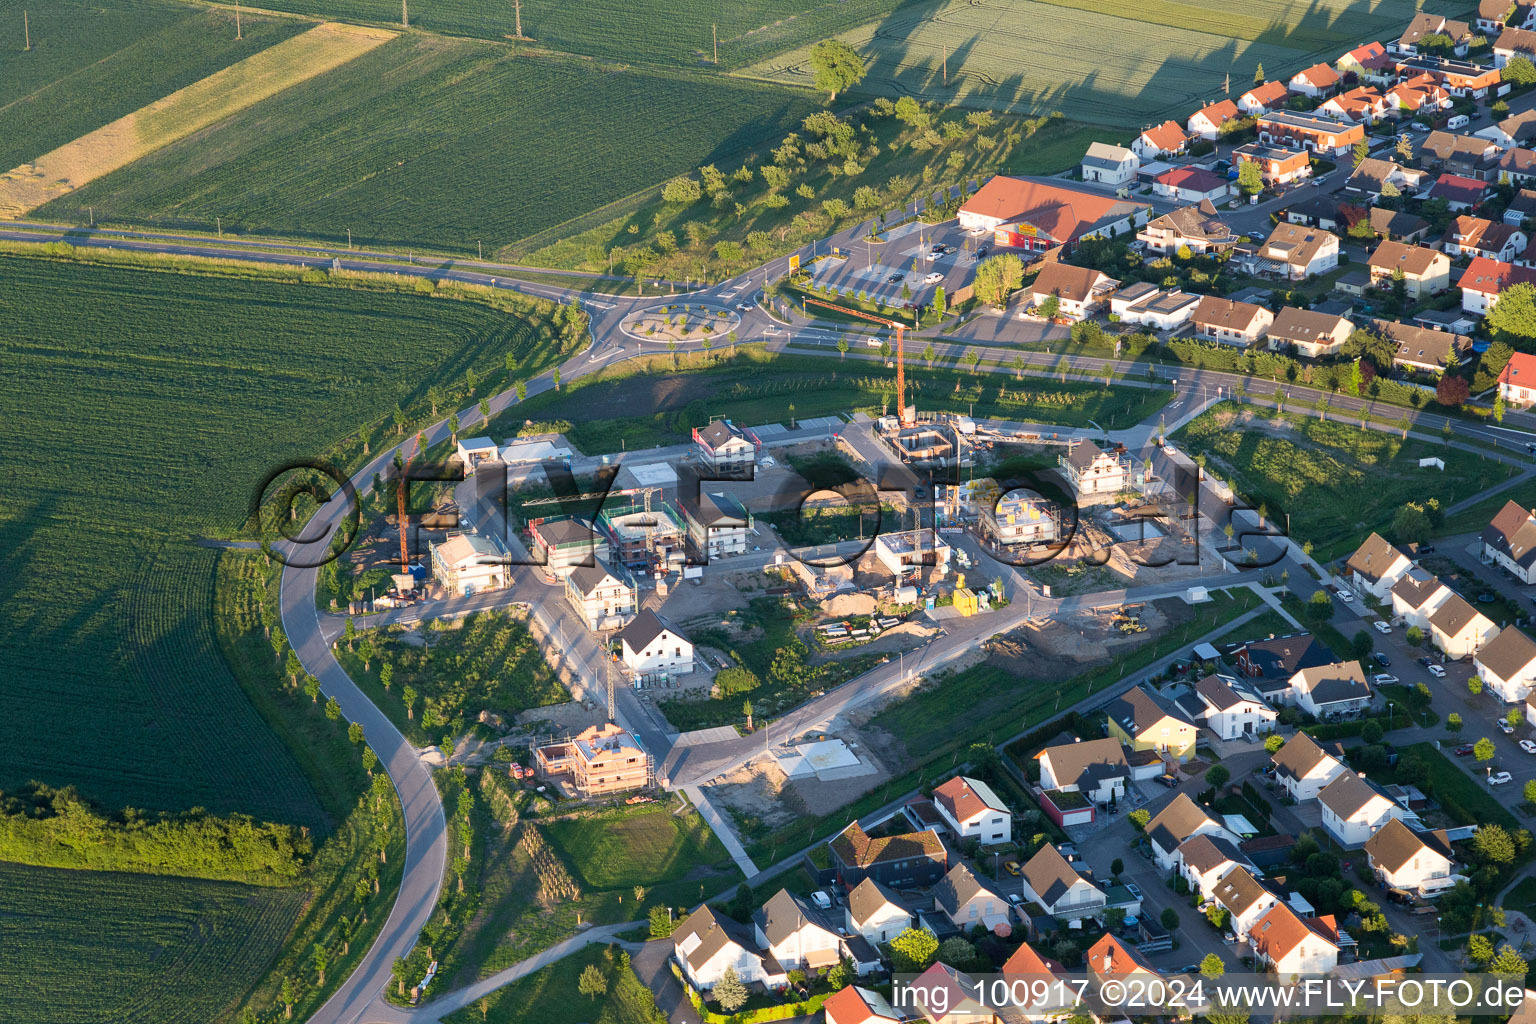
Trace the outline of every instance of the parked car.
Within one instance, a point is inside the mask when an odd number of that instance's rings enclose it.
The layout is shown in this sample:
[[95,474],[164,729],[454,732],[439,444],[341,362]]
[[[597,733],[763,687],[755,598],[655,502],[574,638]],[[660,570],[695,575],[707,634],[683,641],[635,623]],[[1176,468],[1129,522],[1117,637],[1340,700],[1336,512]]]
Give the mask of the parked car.
[[1437,664],[1432,663],[1427,666],[1427,670],[1434,678],[1442,678],[1446,675],[1443,667]]
[[930,285],[938,284],[944,280],[944,275],[939,272],[929,272],[924,279],[924,283]]
[[1470,743],[1465,743],[1456,747],[1454,751],[1455,756],[1462,757],[1471,756],[1474,751],[1474,745]]
[[1500,732],[1506,735],[1510,735],[1514,733],[1515,727],[1506,720],[1501,719],[1497,722]]
[[905,279],[904,273],[898,272],[890,275],[887,279],[887,283],[892,284],[901,284]]
[[1125,887],[1134,899],[1140,900],[1144,898],[1143,892],[1135,883],[1125,883]]
[[1498,771],[1489,776],[1488,783],[1491,786],[1495,786],[1507,784],[1513,781],[1511,774],[1507,771]]
[[1382,673],[1372,676],[1372,682],[1377,686],[1390,685],[1400,682],[1399,678],[1390,674]]
[[1383,635],[1390,634],[1392,630],[1391,626],[1386,622],[1382,620],[1376,620],[1373,624],[1373,628]]
[[1331,588],[1340,600],[1346,603],[1353,602],[1353,594],[1344,587],[1335,585]]
[[1422,656],[1417,659],[1418,664],[1425,667],[1428,667],[1432,665],[1431,659],[1427,656]]
[[824,910],[830,909],[832,905],[832,901],[829,895],[824,891],[818,891],[811,893],[811,900],[817,907]]
[[1410,124],[1410,128],[1415,131],[1423,133],[1427,133],[1431,130],[1429,125],[1419,121],[1415,121]]
[[1374,652],[1373,657],[1374,661],[1380,666],[1384,668],[1390,667],[1391,662],[1388,656],[1382,652]]
[[1536,755],[1536,741],[1529,739],[1522,739],[1519,744],[1522,750],[1529,754]]
[[1169,774],[1164,774],[1158,777],[1157,781],[1161,784],[1168,788],[1176,788],[1180,785],[1180,781],[1176,776]]

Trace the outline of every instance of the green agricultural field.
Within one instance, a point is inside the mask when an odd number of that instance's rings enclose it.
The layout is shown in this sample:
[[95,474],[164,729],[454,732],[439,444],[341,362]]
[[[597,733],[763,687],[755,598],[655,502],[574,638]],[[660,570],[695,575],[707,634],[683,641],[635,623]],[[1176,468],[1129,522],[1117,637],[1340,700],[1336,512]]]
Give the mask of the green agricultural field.
[[[1192,455],[1205,455],[1213,472],[1230,481],[1236,491],[1256,507],[1266,505],[1272,521],[1289,512],[1291,536],[1314,543],[1318,558],[1329,558],[1352,551],[1373,529],[1387,534],[1397,512],[1408,502],[1438,498],[1442,508],[1509,478],[1517,469],[1485,456],[1462,452],[1448,454],[1444,446],[1376,430],[1289,413],[1282,418],[1283,430],[1274,431],[1275,414],[1265,413],[1261,421],[1244,425],[1235,417],[1256,415],[1224,402],[1186,425],[1174,435]],[[1419,467],[1418,459],[1445,455],[1446,470]]]
[[[1212,0],[943,0],[902,5],[837,36],[861,51],[871,69],[860,90],[893,97],[911,95],[1003,110],[1062,111],[1072,119],[1139,130],[1144,123],[1173,117],[1181,122],[1195,107],[1222,96],[1229,75],[1233,98],[1252,83],[1256,66],[1261,63],[1270,78],[1283,78],[1309,64],[1336,59],[1339,53],[1367,39],[1397,37],[1420,5],[1411,0],[1366,3],[1361,0],[1258,0],[1238,6]],[[740,74],[809,86],[809,43],[745,68]],[[1464,12],[1466,4],[1432,0],[1423,8],[1444,13]]]
[[258,980],[300,909],[303,893],[298,889],[252,887],[233,883],[46,869],[0,863],[0,946],[7,950],[0,980],[9,996],[0,1002],[2,1024],[79,1024],[83,1021],[153,1022],[157,1024],[207,1024],[229,1010],[233,998]]
[[784,130],[812,108],[806,97],[780,88],[673,73],[618,72],[563,58],[515,55],[504,45],[411,33],[346,65],[274,97],[45,206],[40,213],[59,219],[109,221],[212,227],[220,217],[225,231],[313,236],[371,244],[412,245],[473,254],[482,240],[486,252],[714,160],[723,160]]
[[[0,172],[16,167],[234,63],[313,26],[300,20],[243,15],[241,40],[235,40],[234,13],[167,0],[56,0],[43,4],[21,0],[0,0]],[[24,52],[22,10],[27,10],[33,48]]]

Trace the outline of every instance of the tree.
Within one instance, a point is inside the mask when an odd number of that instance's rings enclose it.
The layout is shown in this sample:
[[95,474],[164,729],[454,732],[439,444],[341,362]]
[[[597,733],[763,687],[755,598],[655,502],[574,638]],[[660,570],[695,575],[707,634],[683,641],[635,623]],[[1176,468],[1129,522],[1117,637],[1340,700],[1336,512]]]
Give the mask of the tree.
[[1213,952],[1206,955],[1200,965],[1200,972],[1204,977],[1213,979],[1222,977],[1225,972],[1225,966],[1219,954]]
[[1353,157],[1352,168],[1358,168],[1362,161],[1368,157],[1370,149],[1368,140],[1363,137],[1354,145],[1352,156]]
[[882,339],[880,345],[881,359],[889,359],[893,350],[889,340]]
[[319,985],[323,986],[325,982],[325,972],[330,960],[330,953],[321,943],[315,943],[312,950],[312,963],[318,975]]
[[665,202],[678,205],[688,205],[698,201],[702,196],[702,188],[699,182],[687,177],[677,177],[667,182],[662,191],[662,197]]
[[753,707],[751,699],[743,701],[742,712],[746,718],[748,731],[752,731]]
[[1495,339],[1516,344],[1520,341],[1529,341],[1536,338],[1536,287],[1527,282],[1518,282],[1500,290],[1497,302],[1487,314],[1485,321]]
[[954,936],[943,941],[938,948],[937,961],[964,971],[976,958],[976,949],[968,940],[959,936]]
[[[579,975],[578,989],[581,994],[588,996],[595,1001],[599,997],[605,995],[608,987],[606,979],[601,970],[594,964],[588,964]],[[721,998],[724,1006],[723,998],[717,990],[717,998]]]
[[1478,695],[1482,692],[1484,684],[1480,676],[1475,675],[1468,677],[1467,686],[1470,694],[1474,696]]
[[317,677],[310,675],[305,678],[303,687],[305,694],[309,696],[313,702],[318,702],[318,697],[321,691],[321,684]]
[[371,747],[365,745],[362,749],[361,758],[362,764],[366,772],[371,778],[378,763],[378,757],[375,751]]
[[1265,78],[1263,64],[1261,62],[1256,65],[1253,84],[1256,86],[1263,85]]
[[339,720],[342,714],[342,710],[336,698],[333,696],[328,699],[324,709],[327,718],[333,721]]
[[1513,728],[1517,728],[1523,720],[1523,716],[1522,711],[1518,708],[1511,708],[1505,717],[1506,723]]
[[1362,728],[1361,737],[1365,744],[1370,745],[1378,744],[1382,741],[1384,731],[1380,723],[1373,721],[1367,721]]
[[1171,931],[1177,928],[1179,920],[1178,911],[1172,907],[1166,907],[1162,912],[1160,916],[1161,923],[1166,930]]
[[668,908],[663,906],[656,906],[651,908],[648,915],[649,932],[652,939],[669,937],[675,927],[673,917]]
[[1452,712],[1447,716],[1446,723],[1447,730],[1454,734],[1459,733],[1463,726],[1463,721],[1462,716],[1458,713]]
[[1473,755],[1479,763],[1484,763],[1493,759],[1496,751],[1493,741],[1487,737],[1482,737],[1474,745]]
[[810,58],[813,71],[815,88],[828,93],[828,103],[835,101],[837,95],[863,80],[867,72],[864,61],[852,47],[836,39],[825,39],[813,46]]
[[1309,599],[1307,607],[1307,613],[1309,617],[1317,621],[1325,621],[1331,617],[1333,608],[1331,599],[1325,590],[1320,588],[1315,590]]
[[1239,161],[1238,177],[1237,181],[1239,189],[1244,195],[1252,196],[1262,192],[1264,186],[1261,168],[1258,163],[1248,160]]
[[561,370],[557,367],[552,370],[552,382],[554,387],[557,391],[560,389],[561,377]]
[[1285,744],[1284,738],[1276,734],[1271,734],[1265,738],[1264,748],[1266,752],[1272,755],[1278,752]]
[[1111,876],[1118,876],[1124,872],[1124,865],[1123,860],[1117,857],[1112,861],[1111,870]]
[[1356,633],[1351,642],[1352,653],[1356,659],[1363,659],[1369,656],[1375,646],[1372,639],[1365,630],[1361,630]]
[[1021,284],[1023,275],[1023,264],[1018,256],[1010,253],[988,258],[977,266],[973,281],[973,290],[978,299],[986,305],[1002,306],[1010,294]]
[[1138,832],[1143,832],[1151,817],[1150,812],[1143,808],[1131,811],[1127,818]]
[[1060,309],[1060,301],[1057,295],[1052,294],[1047,296],[1037,305],[1037,311],[1040,316],[1046,319],[1053,319],[1058,316]]
[[413,719],[414,715],[414,706],[417,700],[418,694],[414,687],[406,686],[402,692],[402,698],[407,714],[408,720]]
[[854,964],[846,957],[840,957],[838,963],[829,968],[825,977],[828,985],[835,991],[840,990],[851,984],[856,976]]
[[1467,401],[1470,396],[1470,386],[1467,380],[1462,376],[1446,373],[1440,378],[1435,391],[1436,400],[1439,404],[1452,408],[1458,408]]
[[908,928],[892,940],[890,945],[893,964],[896,973],[919,973],[932,964],[939,948],[937,939],[925,929]]
[[740,979],[734,967],[728,967],[723,975],[713,988],[712,993],[718,1004],[728,1012],[733,1013],[747,1002],[748,991]]
[[1479,825],[1473,837],[1473,848],[1482,862],[1500,865],[1507,865],[1513,862],[1517,855],[1516,841],[1505,828],[1495,824],[1485,823]]
[[947,302],[943,286],[939,285],[935,290],[930,306],[936,317],[942,318],[947,310]]
[[846,337],[839,337],[836,348],[840,355],[840,358],[845,357],[847,352],[849,351],[849,344]]
[[388,663],[381,665],[380,676],[380,682],[387,693],[392,685],[393,677],[393,666]]
[[1501,81],[1510,83],[1518,88],[1536,84],[1536,66],[1528,58],[1521,56],[1514,56],[1508,61],[1501,71]]
[[1513,947],[1506,943],[1501,945],[1497,954],[1488,965],[1488,972],[1494,974],[1514,976],[1523,980],[1528,970],[1528,963]]
[[391,966],[392,974],[397,982],[397,991],[400,996],[404,997],[406,980],[410,972],[410,966],[405,957],[396,957]]
[[1229,781],[1232,773],[1225,766],[1218,764],[1208,769],[1204,777],[1210,785],[1218,789]]
[[298,1001],[299,989],[297,980],[291,976],[286,976],[283,981],[279,995],[279,999],[285,1006],[285,1019],[291,1019],[293,1014],[293,1004]]
[[348,728],[348,740],[354,744],[359,744],[363,742],[364,738],[364,728],[360,722],[351,722]]

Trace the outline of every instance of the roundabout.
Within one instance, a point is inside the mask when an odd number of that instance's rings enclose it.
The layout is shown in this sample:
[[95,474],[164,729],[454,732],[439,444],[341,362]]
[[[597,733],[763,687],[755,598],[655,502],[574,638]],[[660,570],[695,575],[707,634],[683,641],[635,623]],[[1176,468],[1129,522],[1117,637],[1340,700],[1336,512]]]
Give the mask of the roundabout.
[[620,323],[620,329],[626,336],[643,343],[668,344],[697,344],[724,340],[741,326],[741,317],[737,312],[720,303],[680,302],[650,306],[630,312]]

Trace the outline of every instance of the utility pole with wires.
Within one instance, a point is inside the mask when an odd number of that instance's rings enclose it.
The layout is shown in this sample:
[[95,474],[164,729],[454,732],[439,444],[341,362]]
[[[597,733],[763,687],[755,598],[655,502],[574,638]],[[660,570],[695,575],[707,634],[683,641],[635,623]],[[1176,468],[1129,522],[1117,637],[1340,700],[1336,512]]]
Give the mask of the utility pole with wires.
[[237,41],[243,39],[241,17],[241,10],[239,0],[235,1],[235,15],[237,32],[236,37]]
[[717,25],[712,22],[713,63],[718,67],[718,44]]
[[402,28],[409,28],[408,11],[408,0],[402,0]]
[[29,52],[31,48],[30,43],[30,38],[29,17],[28,13],[24,8],[23,12],[24,24],[24,50]]
[[942,67],[943,69],[943,85],[947,88],[947,43],[943,47]]
[[515,20],[515,38],[519,40],[525,39],[521,26],[521,5],[520,0],[514,0]]

